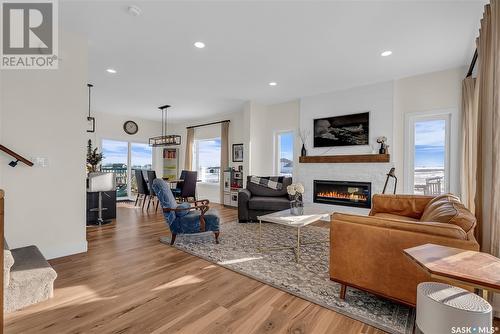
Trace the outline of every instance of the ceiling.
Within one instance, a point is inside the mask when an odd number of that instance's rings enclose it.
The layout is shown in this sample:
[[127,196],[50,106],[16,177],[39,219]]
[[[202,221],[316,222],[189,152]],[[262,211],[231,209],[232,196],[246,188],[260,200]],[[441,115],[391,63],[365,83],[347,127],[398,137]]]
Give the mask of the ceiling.
[[[284,1],[268,2],[258,1],[184,2],[162,1],[60,1],[60,29],[85,34],[89,40],[89,80],[95,85],[93,106],[96,111],[120,114],[148,119],[162,119],[158,106],[170,103],[169,120],[174,121],[192,120],[240,110],[245,101],[250,100],[266,104],[283,102],[299,97],[466,65],[470,62],[485,1],[350,1],[340,2]],[[138,16],[131,16],[127,11],[128,5],[137,5],[143,12]],[[203,49],[196,49],[192,44],[202,40],[207,46]],[[392,49],[393,55],[381,58],[380,52]],[[115,75],[105,72],[108,67],[118,70]],[[273,87],[267,84],[273,80],[279,84]]]

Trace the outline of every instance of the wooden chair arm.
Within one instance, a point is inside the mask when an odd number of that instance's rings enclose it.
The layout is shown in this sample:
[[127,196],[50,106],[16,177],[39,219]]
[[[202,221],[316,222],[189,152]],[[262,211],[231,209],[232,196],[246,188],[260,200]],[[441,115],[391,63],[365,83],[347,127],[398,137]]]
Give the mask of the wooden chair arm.
[[207,207],[210,203],[211,202],[207,199],[204,199],[202,200],[188,201],[188,203],[192,203],[196,205],[194,206],[199,206],[199,204],[203,205],[207,205]]

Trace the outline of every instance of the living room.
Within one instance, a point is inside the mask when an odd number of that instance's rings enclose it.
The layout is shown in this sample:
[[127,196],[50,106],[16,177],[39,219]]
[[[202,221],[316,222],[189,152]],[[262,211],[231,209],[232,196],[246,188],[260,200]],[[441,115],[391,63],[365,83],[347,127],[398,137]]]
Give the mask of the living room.
[[[32,39],[39,38],[36,53],[48,63],[26,66],[27,59],[4,50],[0,82],[0,182],[4,239],[4,331],[9,333],[28,332],[255,333],[267,332],[334,333],[457,333],[464,328],[496,332],[500,285],[499,238],[498,123],[500,119],[496,93],[499,1],[453,1],[265,2],[49,1],[54,44],[32,25]],[[8,0],[1,1],[4,15],[25,9]],[[45,58],[44,44],[50,45],[55,59]],[[15,29],[16,13],[2,29]],[[45,19],[44,8],[33,6]]]

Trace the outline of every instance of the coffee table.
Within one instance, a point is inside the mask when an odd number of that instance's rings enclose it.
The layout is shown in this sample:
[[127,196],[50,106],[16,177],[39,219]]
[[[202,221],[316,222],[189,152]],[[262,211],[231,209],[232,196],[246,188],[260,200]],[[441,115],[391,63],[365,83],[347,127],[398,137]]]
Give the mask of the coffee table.
[[[306,242],[301,242],[301,228],[321,220],[330,220],[333,210],[316,205],[310,204],[305,204],[302,213],[299,215],[293,215],[289,209],[260,216],[257,217],[259,224],[259,236],[258,234],[259,243],[258,248],[260,252],[266,252],[278,250],[291,249],[295,251],[295,259],[298,264],[300,261],[300,250],[303,245],[323,243],[330,240],[321,240]],[[296,243],[292,245],[262,248],[262,222],[266,222],[290,227],[296,229]]]

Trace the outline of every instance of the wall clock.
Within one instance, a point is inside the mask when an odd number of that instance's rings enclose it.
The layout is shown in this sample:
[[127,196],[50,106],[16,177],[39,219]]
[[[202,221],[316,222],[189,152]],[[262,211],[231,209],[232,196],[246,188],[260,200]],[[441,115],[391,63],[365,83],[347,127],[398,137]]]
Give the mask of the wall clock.
[[138,126],[136,122],[129,120],[124,123],[123,128],[126,133],[130,135],[133,135],[137,133],[138,131]]

